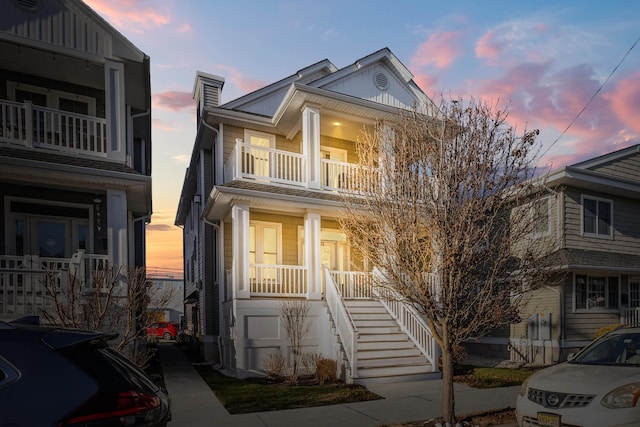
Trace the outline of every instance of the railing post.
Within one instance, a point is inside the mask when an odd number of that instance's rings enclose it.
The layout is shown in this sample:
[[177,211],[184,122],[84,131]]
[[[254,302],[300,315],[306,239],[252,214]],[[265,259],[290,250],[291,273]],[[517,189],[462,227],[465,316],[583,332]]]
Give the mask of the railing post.
[[24,101],[25,121],[25,145],[30,148],[33,147],[33,105],[31,101]]

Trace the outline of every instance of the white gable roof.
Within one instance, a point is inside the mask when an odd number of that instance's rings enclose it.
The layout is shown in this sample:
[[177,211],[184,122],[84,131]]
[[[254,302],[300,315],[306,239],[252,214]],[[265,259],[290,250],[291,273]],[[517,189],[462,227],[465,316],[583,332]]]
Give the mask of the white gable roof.
[[221,106],[223,108],[246,112],[272,118],[282,107],[294,84],[298,88],[307,86],[376,103],[388,107],[410,109],[415,105],[426,105],[430,100],[415,83],[412,74],[395,56],[387,47],[356,61],[354,64],[338,70],[327,59],[305,68],[293,75]]

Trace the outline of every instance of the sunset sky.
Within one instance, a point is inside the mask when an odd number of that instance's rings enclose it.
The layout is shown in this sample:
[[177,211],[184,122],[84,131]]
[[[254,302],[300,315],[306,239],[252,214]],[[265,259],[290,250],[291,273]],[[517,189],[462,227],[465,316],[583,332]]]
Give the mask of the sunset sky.
[[288,76],[305,67],[326,58],[340,69],[386,46],[414,73],[416,83],[435,100],[439,94],[481,97],[509,106],[511,125],[541,129],[539,139],[548,150],[545,161],[555,168],[640,143],[640,46],[634,46],[640,37],[640,2],[624,0],[525,1],[459,0],[378,1],[332,0],[302,1],[232,0],[84,0],[89,5],[150,57],[153,104],[153,218],[147,229],[147,265],[150,272],[182,275],[182,230],[173,225],[180,192],[193,145],[196,128],[192,87],[197,70],[225,77],[222,99],[223,103]]

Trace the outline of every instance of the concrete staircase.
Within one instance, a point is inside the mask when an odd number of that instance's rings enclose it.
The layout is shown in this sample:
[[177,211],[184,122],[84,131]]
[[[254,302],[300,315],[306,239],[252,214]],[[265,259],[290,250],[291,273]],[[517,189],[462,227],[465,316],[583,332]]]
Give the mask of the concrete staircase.
[[357,373],[354,379],[358,384],[384,383],[422,380],[440,378],[440,372],[435,372],[432,365],[410,339],[401,330],[398,324],[379,301],[375,300],[352,299],[344,300],[346,307],[355,323],[359,333],[357,348]]

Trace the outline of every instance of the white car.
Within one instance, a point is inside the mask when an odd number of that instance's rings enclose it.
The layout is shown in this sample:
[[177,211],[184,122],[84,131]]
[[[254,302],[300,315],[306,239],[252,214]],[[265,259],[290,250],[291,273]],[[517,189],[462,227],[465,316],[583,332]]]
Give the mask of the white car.
[[597,339],[569,361],[542,370],[532,375],[523,383],[516,402],[516,413],[518,425],[522,427],[536,426],[573,427],[623,427],[640,426],[640,327],[618,329]]

